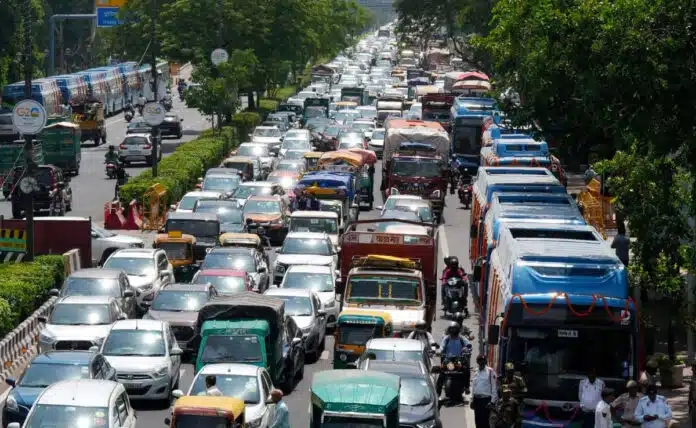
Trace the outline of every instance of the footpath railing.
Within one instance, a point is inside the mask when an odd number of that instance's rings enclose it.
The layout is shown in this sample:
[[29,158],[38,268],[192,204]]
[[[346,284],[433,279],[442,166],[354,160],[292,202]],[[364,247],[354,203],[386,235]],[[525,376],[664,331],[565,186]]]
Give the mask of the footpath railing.
[[[51,297],[18,326],[5,336],[0,342],[0,360],[2,364],[0,368],[0,381],[4,382],[7,378],[16,376],[18,369],[23,368],[29,360],[35,356],[38,352],[38,342],[39,334],[44,324],[38,321],[39,317],[48,316],[55,302],[59,298],[55,297]],[[66,276],[75,271],[81,268],[79,250],[74,249],[63,254],[65,262],[65,270]]]

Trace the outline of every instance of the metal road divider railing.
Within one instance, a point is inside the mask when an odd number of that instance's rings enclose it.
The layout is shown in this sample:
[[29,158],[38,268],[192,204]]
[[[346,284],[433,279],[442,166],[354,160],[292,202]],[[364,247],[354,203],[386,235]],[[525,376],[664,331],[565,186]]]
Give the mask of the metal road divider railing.
[[[38,318],[48,316],[55,302],[58,298],[56,297],[50,297],[45,303],[34,312],[18,326],[6,335],[0,342],[0,361],[2,365],[0,368],[0,381],[4,382],[7,378],[12,377],[17,375],[18,369],[22,368],[39,352],[38,343],[39,333],[43,327],[43,323],[39,322]],[[73,249],[63,254],[66,272],[66,277],[71,273],[81,268],[80,263],[80,254],[78,249]]]

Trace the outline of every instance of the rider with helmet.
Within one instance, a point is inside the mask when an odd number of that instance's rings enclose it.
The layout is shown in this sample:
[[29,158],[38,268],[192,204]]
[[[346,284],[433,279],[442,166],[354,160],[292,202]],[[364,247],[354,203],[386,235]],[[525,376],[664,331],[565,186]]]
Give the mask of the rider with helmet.
[[460,269],[458,258],[455,256],[452,256],[445,258],[445,260],[447,266],[443,272],[441,286],[441,296],[443,296],[442,303],[443,301],[443,307],[446,307],[445,296],[445,285],[448,279],[453,278],[460,278],[465,282],[467,286],[464,290],[465,302],[468,295],[468,290],[467,275],[465,271],[461,267]]
[[[453,320],[448,327],[440,345],[440,350],[442,358],[444,359],[460,357],[463,355],[466,348],[471,347],[471,344],[467,337],[460,335],[460,324]],[[465,380],[465,392],[469,394],[470,374],[470,370],[468,367],[464,370]],[[444,376],[438,376],[436,387],[438,397],[441,393],[444,380]]]
[[408,339],[412,339],[419,340],[423,342],[426,348],[436,345],[436,343],[431,333],[427,331],[427,323],[421,319],[416,323],[415,330],[409,334]]

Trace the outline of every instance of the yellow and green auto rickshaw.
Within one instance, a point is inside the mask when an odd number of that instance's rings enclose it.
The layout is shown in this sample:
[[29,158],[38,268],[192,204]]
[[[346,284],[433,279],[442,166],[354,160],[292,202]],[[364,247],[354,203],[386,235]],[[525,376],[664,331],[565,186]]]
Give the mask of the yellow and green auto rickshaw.
[[308,152],[304,154],[305,164],[305,171],[315,171],[319,169],[318,164],[319,160],[324,153],[322,152]]
[[175,281],[178,283],[189,283],[198,270],[199,266],[195,258],[195,252],[196,238],[188,234],[184,234],[180,231],[169,231],[168,233],[156,235],[153,244],[153,248],[160,248],[164,250],[170,263],[171,263],[174,269]]
[[172,415],[164,420],[166,426],[173,428],[184,427],[201,427],[203,426],[221,428],[245,428],[245,403],[241,399],[229,397],[215,396],[182,396],[175,401],[172,411]]
[[335,339],[334,358],[333,365],[334,369],[339,369],[352,368],[355,364],[365,349],[367,341],[373,338],[391,337],[393,334],[393,326],[391,315],[385,312],[348,309],[341,312],[337,317],[336,326],[334,333]]
[[363,427],[399,428],[400,379],[397,375],[374,371],[340,370],[322,371],[314,375],[311,387],[310,428],[335,427],[340,426]]

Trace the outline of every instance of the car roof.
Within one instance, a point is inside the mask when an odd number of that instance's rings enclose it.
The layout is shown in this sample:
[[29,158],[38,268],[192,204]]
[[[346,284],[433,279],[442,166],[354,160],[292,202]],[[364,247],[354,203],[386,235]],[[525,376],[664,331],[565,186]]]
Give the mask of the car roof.
[[100,279],[109,278],[117,279],[124,271],[119,269],[101,268],[84,268],[71,273],[68,278],[96,278]]
[[210,285],[208,284],[202,284],[180,283],[175,283],[173,284],[169,284],[164,287],[159,290],[161,291],[190,291],[194,292],[199,291],[197,292],[207,291]]
[[214,364],[208,364],[204,366],[198,374],[198,376],[210,374],[220,375],[225,374],[255,376],[261,368],[261,367],[249,364],[229,363],[216,363]]
[[308,273],[315,273],[332,274],[332,268],[327,265],[290,265],[287,272]]
[[236,254],[252,254],[256,251],[254,248],[242,247],[214,247],[211,252],[221,253]]
[[133,330],[162,331],[165,322],[158,320],[132,319],[126,320],[120,320],[115,322],[112,327],[112,330]]
[[299,239],[328,239],[328,234],[321,232],[291,232],[287,234],[286,239],[290,238],[290,239],[294,238]]
[[247,142],[240,144],[239,147],[246,146],[260,147],[267,148],[268,146],[267,144],[261,143],[250,142]]
[[199,271],[199,275],[221,276],[238,277],[244,277],[248,275],[248,272],[231,269],[204,269]]
[[57,304],[101,304],[105,305],[110,303],[115,298],[108,296],[68,296],[62,298],[54,303]]
[[200,221],[219,221],[218,215],[213,213],[199,212],[171,212],[167,214],[167,220],[177,220]]
[[370,360],[367,364],[367,369],[373,371],[378,371],[401,376],[404,377],[414,377],[423,378],[424,370],[420,362],[401,361],[377,360]]
[[72,350],[70,351],[50,351],[37,355],[31,362],[31,364],[58,364],[73,365],[89,363],[98,354],[88,351],[76,351]]
[[253,195],[248,198],[248,201],[256,200],[257,201],[262,201],[279,202],[280,200],[280,196],[276,195]]
[[135,137],[150,138],[151,135],[148,133],[144,133],[138,132],[136,133],[131,133],[126,135],[124,139]]
[[391,195],[387,198],[387,202],[390,199],[400,199],[404,200],[408,199],[409,200],[423,200],[423,198],[419,196],[413,195]]
[[130,248],[126,249],[120,249],[113,253],[110,257],[119,258],[126,258],[124,257],[133,258],[153,258],[157,250],[158,249],[139,248],[135,248],[131,249]]
[[196,197],[200,198],[205,197],[218,197],[222,194],[220,192],[212,191],[202,191],[198,190],[200,191],[195,191],[187,192],[183,197],[183,198],[190,197]]
[[268,288],[264,293],[265,295],[274,296],[292,296],[305,297],[310,298],[314,293],[313,291],[304,289],[279,288],[278,288]]
[[292,217],[305,218],[338,218],[338,214],[332,211],[308,211],[298,210],[300,211],[294,211],[291,215],[291,219]]
[[421,341],[413,339],[397,338],[376,338],[368,341],[366,349],[385,350],[415,351],[423,351],[423,344]]
[[255,129],[255,130],[258,129],[279,129],[275,126],[257,126]]
[[246,181],[248,182],[244,182],[240,183],[240,187],[243,186],[247,187],[255,186],[255,187],[259,186],[270,187],[274,185],[276,185],[277,184],[272,182],[266,181]]
[[108,408],[110,399],[115,390],[121,385],[113,381],[90,379],[80,379],[78,380],[71,380],[61,381],[49,386],[40,396],[35,404],[56,405],[82,407],[104,407]]

